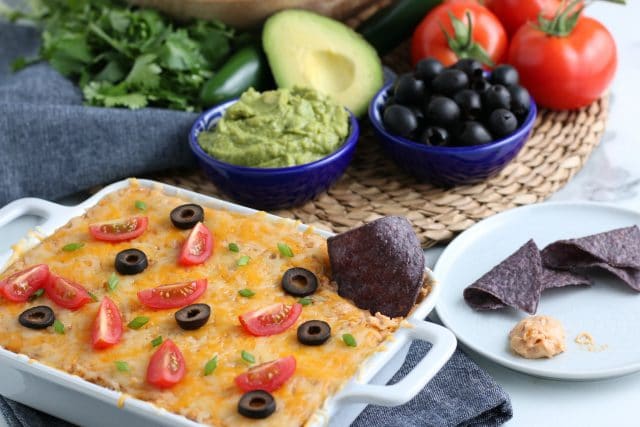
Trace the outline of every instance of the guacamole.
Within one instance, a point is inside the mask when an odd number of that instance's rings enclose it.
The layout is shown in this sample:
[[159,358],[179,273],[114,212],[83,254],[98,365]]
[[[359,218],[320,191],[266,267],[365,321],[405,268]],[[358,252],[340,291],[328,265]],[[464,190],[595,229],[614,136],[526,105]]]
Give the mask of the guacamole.
[[326,156],[335,151],[344,143],[349,132],[349,114],[344,108],[313,89],[295,87],[291,89],[281,89],[260,93],[251,88],[244,93],[237,102],[227,109],[223,117],[212,130],[203,132],[199,135],[198,142],[205,151],[218,160],[241,166],[269,168],[293,166],[312,162]]

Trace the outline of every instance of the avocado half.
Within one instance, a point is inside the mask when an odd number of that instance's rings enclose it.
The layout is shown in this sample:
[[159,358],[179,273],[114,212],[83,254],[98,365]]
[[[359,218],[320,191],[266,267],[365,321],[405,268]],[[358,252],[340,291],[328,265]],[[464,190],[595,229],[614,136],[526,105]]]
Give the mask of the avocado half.
[[263,32],[263,47],[266,54],[277,85],[282,88],[290,88],[297,85],[311,87],[331,97],[337,102],[351,110],[355,115],[360,116],[366,112],[369,102],[383,84],[383,76],[381,63],[376,51],[362,36],[340,22],[311,12],[300,10],[286,10],[275,14],[266,21]]

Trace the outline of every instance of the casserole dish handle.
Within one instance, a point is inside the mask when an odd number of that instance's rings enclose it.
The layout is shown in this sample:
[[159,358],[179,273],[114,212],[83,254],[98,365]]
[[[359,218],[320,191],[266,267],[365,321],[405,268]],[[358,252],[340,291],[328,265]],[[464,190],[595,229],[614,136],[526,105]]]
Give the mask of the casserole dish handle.
[[433,345],[424,357],[403,379],[392,385],[353,384],[342,392],[339,400],[349,403],[365,403],[386,406],[398,406],[407,402],[417,395],[445,364],[450,358],[455,350],[457,342],[454,335],[447,329],[431,322],[421,321],[411,323],[413,328],[407,329],[408,340],[416,339],[429,342]]
[[44,218],[44,222],[39,226],[44,229],[50,226],[50,222],[60,215],[68,214],[73,208],[36,198],[22,198],[9,203],[0,210],[0,228],[14,220],[22,216],[29,215],[34,215]]

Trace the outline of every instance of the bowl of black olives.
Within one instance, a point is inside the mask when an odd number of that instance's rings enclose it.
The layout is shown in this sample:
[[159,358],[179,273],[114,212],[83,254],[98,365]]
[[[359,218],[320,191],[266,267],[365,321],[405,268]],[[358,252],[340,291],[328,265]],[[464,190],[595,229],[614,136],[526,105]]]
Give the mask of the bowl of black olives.
[[386,152],[400,167],[420,180],[443,186],[477,183],[499,173],[518,153],[529,137],[535,121],[537,110],[535,103],[525,88],[519,85],[519,77],[517,71],[509,65],[499,65],[489,74],[479,61],[471,59],[462,59],[450,67],[444,67],[439,61],[429,58],[418,62],[413,73],[403,74],[384,86],[373,99],[369,108],[369,116],[375,131]]

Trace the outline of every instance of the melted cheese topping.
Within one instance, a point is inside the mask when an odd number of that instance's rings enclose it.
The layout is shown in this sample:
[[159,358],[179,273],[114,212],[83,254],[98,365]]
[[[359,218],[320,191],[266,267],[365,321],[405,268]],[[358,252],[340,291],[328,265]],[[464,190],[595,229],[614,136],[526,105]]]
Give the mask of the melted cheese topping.
[[[112,348],[98,351],[91,347],[91,329],[98,307],[97,303],[88,304],[76,311],[60,308],[44,295],[31,303],[19,304],[0,299],[0,345],[54,367],[123,393],[122,405],[127,394],[202,423],[220,426],[293,426],[305,424],[315,412],[357,372],[359,367],[399,325],[401,319],[390,319],[381,315],[372,316],[339,296],[329,278],[329,265],[325,239],[310,230],[299,232],[297,223],[290,220],[273,221],[261,213],[245,215],[205,207],[205,224],[214,235],[214,253],[205,264],[188,268],[177,265],[178,254],[190,231],[173,228],[169,216],[170,211],[186,201],[133,183],[130,187],[107,196],[83,216],[73,219],[36,247],[22,255],[3,273],[4,277],[36,263],[48,264],[52,272],[81,284],[100,299],[106,294],[119,306],[125,327],[122,341]],[[255,337],[244,332],[238,320],[238,315],[277,302],[292,304],[298,299],[283,293],[280,284],[282,274],[291,267],[305,267],[317,275],[320,285],[311,305],[305,307],[296,324],[281,334],[268,337]],[[235,386],[234,378],[248,369],[248,364],[240,358],[242,350],[253,353],[257,364],[292,355],[297,359],[296,373],[274,394],[277,411],[265,420],[252,420],[237,414],[237,403],[243,392]],[[184,331],[176,325],[173,310],[150,310],[138,301],[137,292],[143,288],[207,277],[209,287],[198,301],[212,306],[212,317],[205,326],[195,331]],[[145,383],[147,365],[154,350],[150,341],[159,336],[172,339],[181,350],[186,360],[187,374],[181,382],[169,390],[159,390]],[[149,226],[143,235],[129,242],[110,243],[93,240],[87,227],[91,223],[142,214],[149,217]],[[114,270],[115,255],[128,247],[145,251],[150,265],[144,272],[131,276],[119,276],[119,284],[113,292],[105,285]],[[18,315],[26,309],[41,304],[49,305],[66,328],[65,335],[56,334],[51,327],[40,332],[19,326]],[[296,337],[297,325],[312,319],[326,320],[332,328],[332,338],[322,347],[301,346]],[[151,320],[139,330],[127,329],[126,324],[137,316],[147,316]],[[217,354],[218,368],[208,377],[203,374],[205,363]],[[279,242],[289,245],[295,255],[291,258],[281,256],[276,246]],[[351,333],[357,340],[357,347],[347,347],[340,338],[345,333]],[[74,242],[85,243],[80,250],[64,252],[61,247]],[[128,372],[117,371],[115,361],[128,362]],[[255,291],[254,297],[245,298],[237,293],[245,288]],[[237,266],[237,260],[245,254],[251,258],[247,266]],[[135,207],[136,200],[144,201],[148,208],[143,213]],[[240,253],[228,250],[229,243],[237,243]]]

